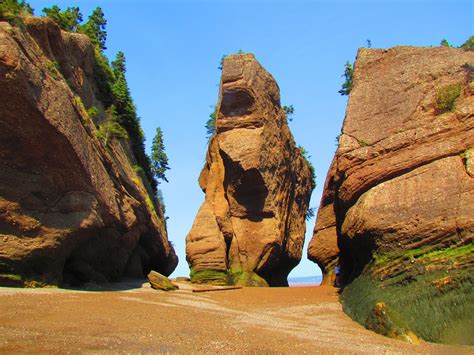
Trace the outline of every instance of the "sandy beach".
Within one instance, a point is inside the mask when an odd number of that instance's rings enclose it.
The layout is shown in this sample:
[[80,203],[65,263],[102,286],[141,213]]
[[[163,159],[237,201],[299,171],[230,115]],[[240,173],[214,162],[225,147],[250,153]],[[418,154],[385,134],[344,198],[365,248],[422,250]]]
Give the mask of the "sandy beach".
[[0,288],[0,353],[32,352],[36,353],[67,352],[194,352],[295,353],[472,353],[472,349],[465,347],[452,347],[428,343],[413,345],[381,336],[367,330],[344,314],[337,298],[337,290],[331,287],[253,288],[215,292],[193,293],[189,284],[180,284],[180,290],[172,292],[154,291],[146,283],[132,282],[118,285],[112,291],[84,291],[57,289],[26,289]]

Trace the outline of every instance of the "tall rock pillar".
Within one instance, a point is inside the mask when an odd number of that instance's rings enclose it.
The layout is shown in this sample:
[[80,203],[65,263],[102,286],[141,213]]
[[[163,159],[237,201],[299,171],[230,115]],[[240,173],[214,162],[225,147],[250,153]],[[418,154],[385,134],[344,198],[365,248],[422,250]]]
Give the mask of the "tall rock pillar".
[[215,135],[210,140],[205,165],[199,178],[199,184],[206,195],[205,200],[199,210],[191,230],[186,239],[186,256],[191,269],[192,282],[223,284],[235,284],[261,286],[287,286],[287,274],[300,262],[305,232],[305,216],[314,184],[310,167],[296,146],[288,126],[286,116],[280,105],[279,87],[272,77],[251,54],[230,55],[224,59],[216,117]]

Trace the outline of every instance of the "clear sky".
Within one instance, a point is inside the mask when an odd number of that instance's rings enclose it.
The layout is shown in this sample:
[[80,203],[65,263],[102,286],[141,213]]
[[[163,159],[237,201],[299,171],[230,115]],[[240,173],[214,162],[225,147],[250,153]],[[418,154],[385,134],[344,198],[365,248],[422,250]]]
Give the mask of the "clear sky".
[[[340,132],[348,99],[339,95],[345,61],[354,61],[358,47],[365,47],[369,38],[373,48],[386,48],[399,45],[437,46],[444,37],[453,45],[458,46],[474,33],[473,1],[437,0],[372,1],[248,0],[166,0],[53,1],[31,0],[30,3],[39,15],[42,8],[56,4],[62,8],[79,5],[85,20],[96,6],[101,6],[108,21],[107,55],[112,59],[119,50],[125,53],[127,60],[127,79],[146,135],[148,149],[158,126],[162,127],[171,169],[167,174],[169,182],[160,184],[167,208],[169,238],[175,245],[180,261],[173,276],[187,275],[189,271],[185,258],[185,238],[191,227],[197,211],[205,197],[196,182],[205,159],[207,144],[204,125],[217,99],[220,76],[219,61],[223,54],[232,54],[240,50],[253,53],[263,66],[274,76],[280,86],[282,103],[295,107],[294,121],[289,123],[296,141],[308,150],[317,175],[317,187],[312,195],[311,206],[318,207],[326,173],[336,148],[335,138]],[[289,276],[309,276],[321,274],[318,267],[306,259],[306,250],[314,225],[314,219],[308,222],[303,259]]]

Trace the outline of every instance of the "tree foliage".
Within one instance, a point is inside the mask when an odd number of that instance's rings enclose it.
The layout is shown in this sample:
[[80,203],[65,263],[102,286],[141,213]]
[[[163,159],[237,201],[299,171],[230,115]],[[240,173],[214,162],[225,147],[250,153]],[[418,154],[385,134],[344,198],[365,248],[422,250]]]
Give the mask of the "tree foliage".
[[126,69],[125,65],[126,59],[124,53],[121,51],[119,51],[116,56],[116,59],[111,63],[114,74],[116,78],[120,76],[121,75],[125,75],[126,71]]
[[471,36],[465,43],[459,47],[465,50],[474,50],[474,36]]
[[308,152],[303,146],[299,145],[298,148],[298,149],[308,165],[309,168],[311,173],[312,186],[313,190],[315,186],[316,188],[316,176],[314,167],[310,160],[311,156]]
[[151,147],[152,152],[151,159],[152,166],[152,170],[157,180],[161,180],[168,181],[165,175],[167,169],[169,171],[168,158],[166,154],[163,139],[163,135],[162,131],[159,126],[156,131],[156,134],[153,140],[152,149]]
[[288,105],[290,106],[283,106],[282,109],[286,115],[287,119],[291,122],[293,119],[294,109],[293,105]]
[[69,7],[63,11],[56,5],[49,8],[45,7],[42,11],[46,16],[50,18],[60,26],[60,28],[66,31],[75,32],[80,29],[80,23],[82,22],[83,18],[81,13],[79,7]]
[[349,63],[351,62],[346,62],[345,67],[344,74],[341,76],[345,78],[344,84],[343,82],[341,89],[341,90],[338,91],[338,93],[344,96],[345,95],[349,95],[350,92],[352,88],[353,82],[353,72],[354,72],[352,64]]
[[108,146],[110,140],[114,138],[119,139],[127,139],[128,137],[126,130],[118,123],[117,118],[117,114],[114,104],[107,109],[106,114],[106,119],[103,123],[99,125],[98,137],[102,139],[105,145]]
[[105,18],[102,10],[100,7],[96,7],[92,14],[88,17],[88,21],[81,27],[81,31],[86,34],[91,40],[93,44],[97,45],[100,49],[102,51],[106,49],[106,43],[107,33],[105,29],[107,22]]
[[307,211],[305,216],[305,220],[308,221],[315,216],[315,207],[309,207]]
[[456,100],[460,96],[461,92],[461,85],[457,84],[452,84],[441,87],[437,90],[436,95],[436,101],[437,109],[438,113],[441,113],[451,111],[454,109]]
[[224,60],[226,56],[227,55],[222,55],[222,57],[221,57],[218,69],[221,70],[223,69],[223,66]]
[[209,119],[207,120],[205,125],[206,131],[206,137],[208,140],[214,135],[216,127],[217,111],[217,106],[210,106],[213,108],[213,112],[209,115]]
[[112,64],[112,68],[109,67],[112,82],[108,81],[109,86],[112,99],[117,111],[118,121],[121,126],[125,128],[129,136],[133,151],[138,163],[143,169],[147,178],[155,194],[157,187],[157,181],[155,180],[150,158],[145,151],[145,136],[140,123],[140,119],[137,114],[135,106],[133,102],[125,75],[126,71],[125,63],[126,59],[123,52],[118,52],[116,57]]
[[22,0],[21,1],[15,0],[0,0],[0,19],[7,20],[11,20],[16,17],[20,15],[33,15],[33,9],[26,1]]
[[447,40],[446,39],[442,39],[441,43],[440,41],[440,46],[445,47],[451,47],[451,46]]

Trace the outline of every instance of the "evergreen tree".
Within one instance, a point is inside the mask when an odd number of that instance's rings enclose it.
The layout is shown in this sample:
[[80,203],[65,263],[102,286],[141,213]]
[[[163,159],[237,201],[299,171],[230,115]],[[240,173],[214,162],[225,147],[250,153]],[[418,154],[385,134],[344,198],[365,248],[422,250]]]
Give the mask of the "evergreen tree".
[[61,9],[56,5],[54,5],[50,8],[43,8],[42,12],[48,17],[50,18],[60,26],[60,28],[66,31],[74,32],[79,29],[79,24],[83,21],[82,15],[80,12],[79,7],[68,7],[65,11],[61,11]]
[[162,131],[159,126],[156,131],[156,134],[153,140],[151,160],[152,166],[152,170],[156,178],[168,182],[168,181],[165,175],[166,170],[169,170],[168,159],[165,150]]
[[107,34],[105,30],[107,22],[104,16],[104,14],[101,8],[97,7],[89,17],[87,23],[82,27],[82,31],[89,36],[92,42],[99,47],[101,51],[106,50],[106,40]]
[[346,62],[345,67],[344,74],[342,75],[345,79],[344,83],[342,84],[342,88],[338,92],[339,94],[344,95],[349,95],[350,92],[352,88],[353,82],[353,70],[354,72],[352,65],[348,62]]
[[139,165],[142,167],[154,193],[156,193],[157,185],[150,158],[145,152],[145,136],[140,124],[140,119],[137,114],[125,76],[126,69],[125,64],[126,60],[123,52],[118,52],[116,57],[112,64],[112,73],[114,80],[111,86],[113,101],[116,108],[118,120],[119,124],[127,131],[133,151]]
[[116,59],[111,63],[113,71],[117,79],[120,75],[124,75],[126,71],[125,63],[126,61],[124,53],[121,51],[119,51],[116,56]]

